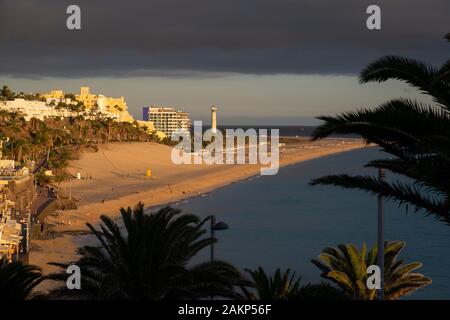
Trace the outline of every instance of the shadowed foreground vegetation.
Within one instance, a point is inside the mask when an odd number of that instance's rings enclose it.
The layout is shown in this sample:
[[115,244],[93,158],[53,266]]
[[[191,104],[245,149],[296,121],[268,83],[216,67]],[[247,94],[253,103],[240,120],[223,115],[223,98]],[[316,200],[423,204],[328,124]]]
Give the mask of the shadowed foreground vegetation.
[[[97,228],[87,224],[98,242],[96,246],[85,246],[79,249],[80,259],[67,264],[55,263],[50,264],[60,267],[62,271],[43,277],[39,268],[18,263],[8,263],[0,260],[0,298],[21,300],[29,298],[46,299],[107,300],[157,300],[202,299],[275,300],[371,300],[375,298],[375,291],[366,288],[367,267],[376,263],[376,246],[368,253],[364,245],[360,253],[353,245],[341,245],[336,248],[326,248],[313,263],[321,269],[323,278],[328,281],[317,284],[304,283],[288,268],[285,272],[278,268],[272,276],[261,267],[255,270],[245,269],[246,274],[241,273],[235,266],[221,260],[193,263],[199,252],[207,248],[218,240],[208,236],[204,221],[193,214],[183,213],[177,209],[166,207],[152,213],[144,213],[144,204],[140,203],[134,208],[121,209],[121,220],[115,221],[105,215],[101,217],[102,224]],[[432,281],[421,274],[411,272],[423,266],[417,262],[406,264],[398,256],[405,243],[398,241],[386,242],[385,257],[385,290],[387,299],[398,299],[428,285]],[[81,289],[69,290],[66,285],[70,275],[66,271],[71,264],[79,267]],[[59,281],[59,286],[46,295],[31,291],[45,280]]]
[[0,298],[3,300],[23,300],[30,297],[31,291],[40,283],[45,279],[42,275],[41,270],[37,267],[26,265],[20,262],[9,263],[4,259],[0,259]]
[[[377,244],[368,252],[365,243],[360,251],[352,244],[340,245],[336,248],[325,248],[317,259],[313,259],[312,263],[316,265],[322,272],[321,276],[335,284],[343,291],[348,298],[358,300],[376,300],[376,289],[368,289],[367,282],[369,275],[367,272],[369,266],[377,265]],[[414,273],[413,271],[422,267],[422,263],[416,262],[405,264],[399,257],[400,251],[405,247],[406,243],[401,241],[386,241],[384,251],[384,295],[386,300],[395,300],[410,294],[419,289],[431,284],[432,280],[419,273]]]
[[[80,249],[81,258],[73,263],[80,267],[82,276],[81,281],[81,290],[68,290],[65,285],[68,277],[66,270],[71,264],[52,263],[62,268],[61,272],[50,275],[50,279],[61,281],[62,286],[51,293],[49,297],[59,299],[120,299],[143,300],[200,299],[218,298],[260,300],[324,300],[369,299],[373,297],[356,293],[335,280],[331,274],[327,273],[326,280],[331,280],[336,286],[329,283],[311,284],[303,284],[300,277],[296,277],[289,269],[283,272],[278,268],[273,275],[267,274],[261,266],[256,270],[245,269],[247,275],[242,273],[234,266],[226,262],[217,260],[193,264],[192,259],[217,240],[207,236],[204,225],[205,221],[195,215],[183,213],[177,209],[166,207],[152,213],[145,213],[143,204],[139,203],[134,210],[121,208],[121,221],[114,221],[103,215],[101,219],[102,223],[98,229],[88,225],[98,241],[98,246],[86,246]],[[420,267],[420,262],[404,265],[402,260],[397,259],[404,242],[393,242],[386,248],[386,282],[389,298],[396,299],[408,294],[429,283],[429,279],[421,275],[419,280],[411,271]],[[338,265],[363,273],[364,266],[368,263],[377,263],[372,259],[375,251],[371,250],[366,261],[362,257],[366,255],[364,249],[360,256],[354,252],[359,259],[343,262],[330,256],[329,261],[336,260]],[[319,258],[326,259],[323,253]],[[353,273],[348,276],[354,278]]]

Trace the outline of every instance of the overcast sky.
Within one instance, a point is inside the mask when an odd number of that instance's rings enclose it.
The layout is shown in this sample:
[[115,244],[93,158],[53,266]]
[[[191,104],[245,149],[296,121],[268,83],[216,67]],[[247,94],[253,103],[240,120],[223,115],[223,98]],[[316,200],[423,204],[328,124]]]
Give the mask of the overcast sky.
[[[443,35],[450,32],[450,0],[394,0],[376,1],[354,0],[150,0],[143,1],[105,0],[0,0],[0,84],[7,84],[17,91],[45,91],[55,88],[78,92],[80,85],[90,85],[93,91],[115,96],[125,96],[131,112],[140,118],[142,106],[151,104],[174,105],[189,111],[194,119],[208,119],[208,106],[215,104],[219,106],[219,116],[223,123],[250,124],[311,124],[313,116],[380,104],[388,98],[414,94],[407,87],[394,83],[379,85],[359,85],[356,76],[367,63],[383,55],[394,54],[417,58],[439,66],[449,57],[450,47],[443,39]],[[66,27],[66,7],[71,4],[80,5],[82,14],[82,31],[69,31]],[[382,30],[371,31],[366,28],[366,7],[374,3],[381,7]]]

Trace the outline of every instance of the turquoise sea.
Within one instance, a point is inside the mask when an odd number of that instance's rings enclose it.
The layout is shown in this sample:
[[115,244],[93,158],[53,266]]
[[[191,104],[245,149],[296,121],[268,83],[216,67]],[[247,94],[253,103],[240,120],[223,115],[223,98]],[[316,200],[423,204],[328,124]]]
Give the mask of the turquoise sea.
[[[367,148],[326,157],[282,168],[278,175],[255,177],[195,198],[191,198],[176,204],[176,206],[203,216],[213,214],[230,226],[229,230],[217,232],[216,258],[226,260],[241,268],[255,268],[261,265],[267,270],[272,271],[279,267],[283,269],[290,268],[302,276],[304,282],[320,282],[319,271],[309,260],[319,254],[322,248],[343,243],[354,243],[360,247],[364,241],[370,246],[376,241],[377,223],[377,201],[376,197],[357,191],[352,191],[334,187],[312,187],[307,184],[312,179],[326,174],[341,173],[357,174],[376,171],[362,168],[364,164],[383,155],[377,148]],[[433,284],[417,292],[408,299],[450,299],[450,227],[420,213],[415,213],[410,209],[408,215],[405,207],[399,207],[395,204],[386,202],[386,240],[404,240],[408,243],[401,256],[406,262],[419,261],[425,265],[420,271],[433,279]],[[207,259],[209,252],[205,252],[201,259]]]

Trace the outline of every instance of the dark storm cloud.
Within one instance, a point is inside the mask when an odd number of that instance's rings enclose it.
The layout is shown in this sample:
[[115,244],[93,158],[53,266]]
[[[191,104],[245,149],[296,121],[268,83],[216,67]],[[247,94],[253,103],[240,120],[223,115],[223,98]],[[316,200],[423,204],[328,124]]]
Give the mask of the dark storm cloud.
[[[441,38],[450,30],[450,0],[388,0],[380,1],[346,0],[159,0],[135,1],[113,0],[0,0],[0,74],[25,77],[40,76],[62,76],[69,77],[90,76],[165,75],[194,75],[199,72],[275,73],[299,73],[344,74],[357,72],[369,61],[381,55],[394,53],[421,58],[434,63],[442,63],[450,48]],[[382,31],[370,31],[365,28],[366,9],[369,4],[378,4],[382,10]],[[65,28],[66,9],[69,4],[78,4],[82,11],[82,31],[70,31]]]

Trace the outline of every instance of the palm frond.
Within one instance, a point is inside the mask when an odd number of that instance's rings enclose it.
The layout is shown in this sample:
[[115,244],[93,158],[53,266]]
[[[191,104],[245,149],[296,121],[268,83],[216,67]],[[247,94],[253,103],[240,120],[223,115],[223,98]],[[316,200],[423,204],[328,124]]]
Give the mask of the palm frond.
[[382,181],[370,176],[351,176],[344,174],[340,175],[331,175],[315,179],[309,184],[314,185],[332,185],[350,189],[357,189],[376,195],[380,195],[390,200],[397,201],[400,205],[402,204],[409,203],[415,205],[417,210],[424,208],[428,211],[427,214],[434,215],[437,219],[450,224],[449,208],[448,203],[443,199],[438,199],[428,196],[422,194],[416,187],[406,184],[400,182],[390,183]]
[[9,262],[5,259],[1,258],[0,261],[0,298],[3,300],[25,300],[30,294],[33,289],[43,281],[47,278],[42,276],[41,269],[35,266],[24,264],[20,262]]
[[[366,283],[368,278],[367,269],[368,265],[377,265],[377,244],[368,253],[364,243],[361,252],[352,244],[340,244],[336,249],[325,248],[317,258],[311,261],[322,271],[321,277],[330,281],[342,289],[346,296],[358,300],[372,300],[376,298],[376,290],[368,288]],[[399,258],[399,254],[406,244],[401,241],[387,241],[385,244],[385,255],[384,259],[385,267],[385,272],[384,276],[385,280],[384,290],[386,299],[396,299],[409,294],[431,283],[430,279],[418,273],[411,272],[421,267],[421,263],[415,262],[409,264],[405,264]],[[331,254],[335,260],[340,260],[339,264],[328,258]]]
[[[95,299],[130,299],[135,300],[158,299],[196,299],[216,297],[239,299],[244,297],[235,289],[250,285],[232,265],[219,261],[192,265],[191,261],[201,250],[218,240],[205,236],[204,223],[195,215],[182,213],[179,209],[165,207],[149,214],[145,213],[143,203],[138,203],[133,210],[129,208],[120,210],[123,222],[123,227],[117,222],[106,216],[101,216],[102,224],[97,228],[87,225],[99,241],[99,247],[85,246],[79,250],[81,257],[76,263],[82,271],[82,288],[86,288],[84,297]],[[68,276],[61,272],[50,275],[53,279],[62,281]],[[58,294],[62,296],[73,296],[62,289]],[[63,264],[54,264],[64,268]]]
[[418,89],[422,92],[428,94],[434,98],[436,102],[440,103],[450,109],[450,97],[447,86],[439,78],[439,71],[432,66],[416,60],[395,56],[386,56],[371,63],[360,73],[360,82],[364,83],[372,81],[383,82],[392,79],[401,80]]
[[372,109],[362,109],[352,112],[343,113],[336,116],[321,116],[317,118],[325,122],[316,128],[312,135],[314,140],[320,139],[336,133],[343,134],[356,134],[361,136],[370,141],[376,141],[380,140],[398,142],[408,145],[414,144],[417,140],[425,135],[439,134],[446,133],[450,134],[450,114],[447,110],[425,104],[409,99],[396,99],[383,104],[376,108]]

